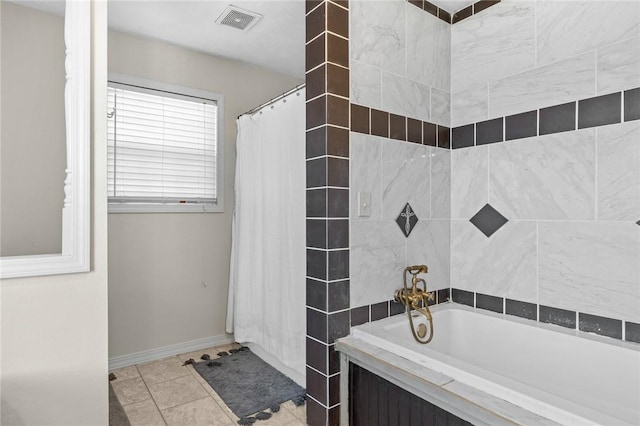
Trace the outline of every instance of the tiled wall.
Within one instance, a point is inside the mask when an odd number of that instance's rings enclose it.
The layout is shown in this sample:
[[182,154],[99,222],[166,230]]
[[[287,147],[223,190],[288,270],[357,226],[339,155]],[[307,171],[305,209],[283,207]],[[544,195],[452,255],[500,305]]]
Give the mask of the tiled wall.
[[307,420],[310,425],[337,425],[339,421],[339,363],[334,347],[335,340],[349,333],[349,161],[349,44],[348,39],[349,5],[347,1],[306,1],[306,92],[307,96],[306,121],[307,194],[306,198],[307,220],[306,234],[307,248],[307,278],[306,287],[307,323],[306,356]]
[[[350,188],[350,288],[351,326],[402,312],[402,307],[391,301],[394,291],[402,286],[402,271],[408,264],[428,264],[431,269],[426,277],[429,290],[449,289],[450,195],[449,106],[450,66],[450,24],[414,3],[402,0],[388,1],[352,1],[350,18],[351,26],[350,49],[351,77],[350,90],[352,106],[350,146],[351,173]],[[360,215],[359,198],[366,193],[370,196],[370,214]],[[405,228],[407,202],[410,207],[410,233]],[[448,291],[441,294],[441,301],[448,301]]]
[[[426,263],[430,268],[427,280],[439,304],[452,298],[460,303],[640,342],[640,120],[640,2],[588,1],[583,2],[483,0],[451,16],[425,0],[354,1],[307,1],[307,349],[308,420],[311,425],[337,424],[339,394],[335,340],[347,334],[350,326],[400,313],[404,309],[390,300],[394,290],[402,285],[402,270],[407,264]],[[358,192],[371,193],[370,216],[358,215]],[[407,216],[411,217],[410,229],[405,229]]]
[[446,126],[450,126],[450,55],[451,49],[450,24],[421,8],[422,2],[408,2],[404,0],[385,1],[353,1],[350,12],[351,34],[350,40],[351,102],[395,114]]
[[497,117],[514,114],[640,86],[639,66],[640,36],[639,22],[640,8],[637,1],[504,1],[451,26],[452,62],[451,66],[452,106],[452,127]]
[[[640,147],[640,37],[640,2],[619,1],[554,2],[505,1],[452,26],[452,116],[451,283],[454,299],[469,304],[477,303],[525,313],[521,316],[621,338],[625,328],[631,341],[640,338],[629,334],[640,320],[640,225]],[[470,220],[487,203],[508,221],[488,238]],[[484,218],[489,224],[493,220],[490,214]]]

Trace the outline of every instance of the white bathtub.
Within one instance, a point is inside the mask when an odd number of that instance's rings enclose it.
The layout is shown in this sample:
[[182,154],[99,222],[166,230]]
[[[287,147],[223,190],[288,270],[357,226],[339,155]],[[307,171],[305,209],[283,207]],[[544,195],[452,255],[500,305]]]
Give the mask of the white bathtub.
[[480,390],[486,401],[488,395],[496,400],[486,404],[494,407],[505,401],[535,415],[527,423],[575,425],[640,425],[640,345],[592,335],[576,331],[492,313],[455,304],[449,303],[433,307],[435,334],[431,343],[424,345],[415,342],[410,331],[406,313],[353,328],[349,338],[354,342],[361,341],[412,362],[419,370],[424,368],[446,376],[438,386],[455,394],[458,387],[462,399],[472,399],[470,389]]

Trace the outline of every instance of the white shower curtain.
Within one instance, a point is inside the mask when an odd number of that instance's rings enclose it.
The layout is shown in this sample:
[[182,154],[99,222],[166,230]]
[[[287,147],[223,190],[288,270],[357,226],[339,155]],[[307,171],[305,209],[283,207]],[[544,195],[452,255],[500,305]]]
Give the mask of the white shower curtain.
[[233,332],[237,342],[257,344],[285,365],[304,376],[305,371],[305,278],[306,274],[305,229],[305,90],[301,89],[252,115],[246,114],[238,118],[237,152],[235,186],[235,207],[232,231],[232,245],[227,322],[227,333]]

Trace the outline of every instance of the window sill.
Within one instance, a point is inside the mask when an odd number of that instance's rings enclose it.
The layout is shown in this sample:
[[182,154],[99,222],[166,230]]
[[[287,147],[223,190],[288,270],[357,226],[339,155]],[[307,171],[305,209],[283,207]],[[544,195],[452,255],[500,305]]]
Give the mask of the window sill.
[[110,203],[108,206],[108,213],[180,213],[224,213],[224,209],[222,205],[185,204],[181,205],[170,205],[148,204],[138,204]]

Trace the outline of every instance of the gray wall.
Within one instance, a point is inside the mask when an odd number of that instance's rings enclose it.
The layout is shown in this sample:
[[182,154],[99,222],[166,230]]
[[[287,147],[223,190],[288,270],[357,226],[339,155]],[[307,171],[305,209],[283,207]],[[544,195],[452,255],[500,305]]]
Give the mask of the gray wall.
[[[107,216],[106,193],[106,57],[107,44],[106,25],[106,2],[95,2],[92,9],[92,122],[91,143],[93,147],[91,162],[91,201],[92,205],[91,242],[91,271],[87,273],[0,280],[0,362],[0,380],[2,404],[2,425],[108,425],[107,338]],[[4,15],[8,2],[0,2],[0,14]]]
[[224,336],[228,284],[235,155],[236,116],[293,87],[302,81],[243,63],[203,54],[165,43],[112,31],[109,35],[109,72],[219,93],[225,96],[225,213],[145,214],[109,214],[109,354],[111,358],[205,338]]
[[64,97],[64,56],[63,19],[57,16],[4,1],[0,27],[2,32],[1,59],[1,92],[2,111],[0,173],[0,255],[4,256],[57,253],[61,253],[61,241],[64,169],[66,165]]

